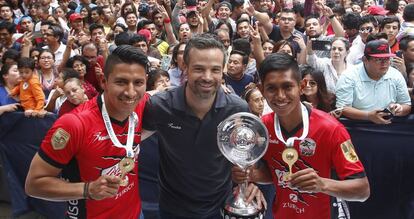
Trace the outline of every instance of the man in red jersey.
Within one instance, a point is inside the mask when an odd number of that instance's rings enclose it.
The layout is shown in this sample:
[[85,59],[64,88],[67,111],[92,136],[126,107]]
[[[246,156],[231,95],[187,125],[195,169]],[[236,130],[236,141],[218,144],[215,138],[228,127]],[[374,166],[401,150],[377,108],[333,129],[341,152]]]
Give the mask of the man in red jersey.
[[[139,197],[137,156],[141,139],[141,124],[143,110],[148,97],[145,93],[146,87],[146,73],[148,61],[146,56],[141,53],[134,47],[125,45],[116,48],[107,60],[104,71],[104,78],[102,83],[104,92],[100,95],[80,106],[71,113],[66,114],[57,120],[46,136],[39,151],[33,159],[26,181],[26,193],[31,196],[49,200],[64,201],[69,201],[67,213],[67,218],[138,218],[141,211],[141,201]],[[66,181],[58,177],[60,173],[68,180]]]
[[[369,184],[362,165],[355,151],[348,133],[342,124],[328,114],[314,108],[307,107],[300,102],[301,78],[296,61],[291,56],[284,54],[272,54],[266,58],[259,68],[259,73],[262,83],[260,88],[263,95],[274,112],[261,117],[269,132],[269,147],[263,158],[265,165],[258,165],[250,170],[248,175],[233,167],[233,177],[238,181],[245,179],[257,182],[273,182],[277,188],[276,197],[273,206],[273,218],[311,218],[330,219],[333,214],[347,214],[343,209],[338,209],[339,213],[332,210],[330,201],[332,197],[349,201],[364,201],[368,198],[370,193]],[[289,166],[282,157],[286,149],[296,151],[298,160],[293,164],[291,176],[289,172]],[[331,170],[337,172],[332,175]]]

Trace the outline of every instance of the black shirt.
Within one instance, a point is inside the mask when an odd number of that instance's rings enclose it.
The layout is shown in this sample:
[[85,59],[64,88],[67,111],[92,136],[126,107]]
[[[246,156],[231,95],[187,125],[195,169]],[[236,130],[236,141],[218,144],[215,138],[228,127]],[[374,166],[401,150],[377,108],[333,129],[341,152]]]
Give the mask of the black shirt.
[[248,111],[248,104],[240,98],[233,94],[225,94],[220,87],[213,106],[201,121],[186,104],[185,95],[185,85],[175,88],[175,89],[153,95],[147,102],[144,112],[143,128],[147,130],[156,130],[159,136],[160,166],[160,209],[180,217],[201,218],[217,213],[223,207],[225,199],[231,191],[231,169],[232,165],[222,154],[217,145],[217,127],[222,120],[235,113]]

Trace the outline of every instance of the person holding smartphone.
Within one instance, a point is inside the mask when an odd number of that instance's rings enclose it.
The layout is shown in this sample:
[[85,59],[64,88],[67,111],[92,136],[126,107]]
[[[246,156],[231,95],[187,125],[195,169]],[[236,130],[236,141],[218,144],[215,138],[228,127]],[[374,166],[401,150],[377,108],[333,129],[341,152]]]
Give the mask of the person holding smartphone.
[[394,68],[390,67],[391,63],[391,57],[395,56],[390,49],[387,40],[380,39],[369,41],[366,45],[364,52],[363,63],[357,65],[351,68],[339,78],[336,88],[336,94],[337,98],[336,107],[344,107],[343,115],[352,119],[372,121],[377,124],[387,124],[391,123],[390,113],[382,110],[387,109],[392,112],[394,116],[405,116],[409,114],[411,110],[411,100],[408,91],[406,81],[400,72]]

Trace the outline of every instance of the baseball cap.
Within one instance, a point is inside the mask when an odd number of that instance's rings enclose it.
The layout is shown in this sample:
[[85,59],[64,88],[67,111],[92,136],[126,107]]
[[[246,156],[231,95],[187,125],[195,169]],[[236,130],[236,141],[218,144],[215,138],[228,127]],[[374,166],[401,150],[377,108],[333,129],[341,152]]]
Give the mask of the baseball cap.
[[152,35],[151,37],[151,32],[149,30],[145,29],[140,29],[142,30],[138,31],[138,35],[139,34],[145,37],[148,43],[149,42],[150,42]]
[[383,7],[379,6],[370,6],[367,10],[368,14],[373,15],[388,15],[386,14],[390,11],[384,9]]
[[83,19],[81,15],[77,13],[74,13],[70,15],[69,20],[71,22],[73,22],[78,19]]
[[365,45],[364,54],[366,56],[381,58],[395,57],[395,54],[392,53],[389,46],[387,41],[382,39],[378,40],[374,40],[370,41]]
[[220,9],[218,8],[225,6],[223,7],[228,7],[231,11],[232,9],[232,7],[230,3],[226,1],[223,1],[219,3],[217,9]]

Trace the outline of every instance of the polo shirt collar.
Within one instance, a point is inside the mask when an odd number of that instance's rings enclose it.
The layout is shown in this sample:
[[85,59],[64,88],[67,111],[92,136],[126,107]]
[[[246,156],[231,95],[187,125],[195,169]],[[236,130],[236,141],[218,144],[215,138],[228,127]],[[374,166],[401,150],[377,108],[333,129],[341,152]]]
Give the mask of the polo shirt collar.
[[[361,81],[365,82],[374,81],[376,80],[374,80],[369,77],[365,67],[365,64],[362,64],[362,67],[363,73],[359,75],[361,75]],[[390,66],[387,71],[378,81],[386,80],[391,78],[390,74],[388,74],[389,70],[390,70],[391,66]]]
[[[185,89],[187,85],[187,81],[185,84],[178,87],[176,89],[172,94],[172,107],[177,110],[186,112],[190,109],[187,106],[185,94]],[[216,94],[215,100],[213,104],[216,109],[219,108],[223,108],[225,107],[227,102],[226,99],[225,94],[221,86],[220,87]]]

